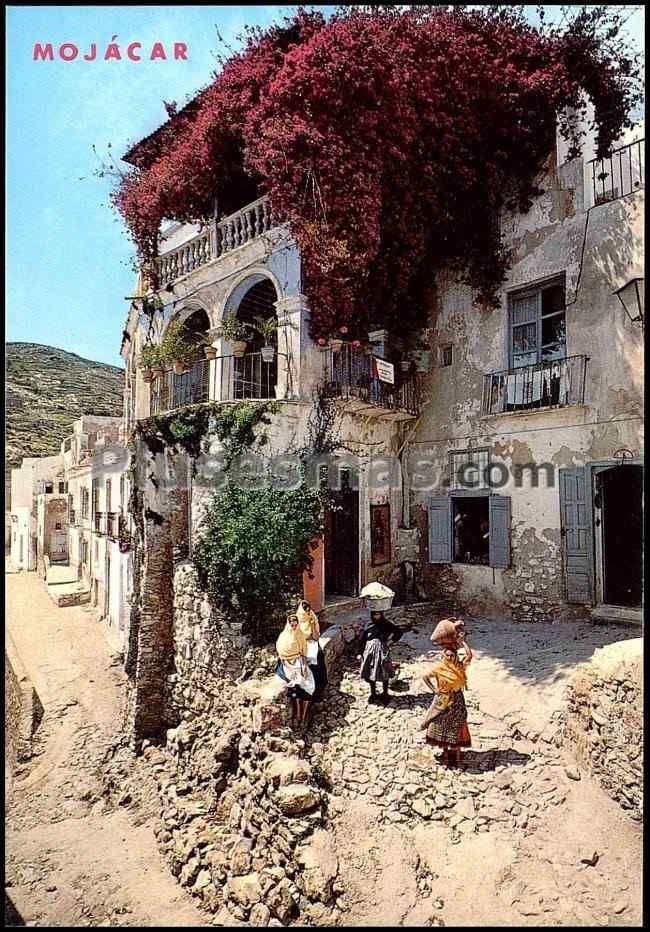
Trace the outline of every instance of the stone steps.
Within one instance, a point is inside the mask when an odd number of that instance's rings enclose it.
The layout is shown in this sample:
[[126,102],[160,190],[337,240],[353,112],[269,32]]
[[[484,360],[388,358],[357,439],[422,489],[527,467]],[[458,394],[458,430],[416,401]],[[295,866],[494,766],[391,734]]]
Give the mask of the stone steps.
[[642,609],[636,609],[622,606],[600,605],[591,610],[591,619],[594,623],[601,624],[610,623],[642,627],[643,623],[643,613]]

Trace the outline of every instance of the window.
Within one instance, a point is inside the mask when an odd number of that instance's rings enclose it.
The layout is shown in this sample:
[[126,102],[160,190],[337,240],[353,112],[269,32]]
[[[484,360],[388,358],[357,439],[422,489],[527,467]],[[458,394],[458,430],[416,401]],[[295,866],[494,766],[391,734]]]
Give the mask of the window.
[[450,489],[455,490],[464,489],[468,490],[485,489],[489,488],[489,481],[490,453],[489,448],[482,448],[458,450],[449,453],[449,477]]
[[123,474],[120,478],[119,504],[120,512],[124,511],[125,507],[125,477]]
[[62,528],[62,524],[58,522],[56,523],[55,524],[55,530],[61,530]]
[[489,565],[489,496],[473,496],[452,498],[454,536],[453,547],[453,561],[459,563]]
[[111,486],[112,484],[110,479],[106,479],[106,485],[105,489],[106,503],[105,510],[110,513],[112,511],[111,504],[112,493]]
[[92,515],[94,519],[94,517],[98,511],[98,498],[99,494],[98,481],[97,479],[92,479]]
[[53,490],[53,482],[47,481],[44,484],[44,488],[45,494],[52,494]]
[[444,496],[434,496],[429,501],[429,563],[462,563],[504,568],[510,567],[510,498],[506,496],[465,492],[459,492]]
[[391,563],[391,541],[390,504],[378,504],[370,506],[371,563],[372,567]]
[[566,358],[565,280],[563,276],[536,287],[509,295],[509,359],[511,368],[518,368]]
[[66,490],[66,483],[62,481],[61,480],[58,484],[58,490],[59,494],[65,494]]
[[453,349],[452,344],[446,344],[439,347],[440,355],[440,367],[448,367],[452,365],[453,359]]
[[88,518],[89,514],[89,493],[87,487],[81,487],[81,510],[82,518]]

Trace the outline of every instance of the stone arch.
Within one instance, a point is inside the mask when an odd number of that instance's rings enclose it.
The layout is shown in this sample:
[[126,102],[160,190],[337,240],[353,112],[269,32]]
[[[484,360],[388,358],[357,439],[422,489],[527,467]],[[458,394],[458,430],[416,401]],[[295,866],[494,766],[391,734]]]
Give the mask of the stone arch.
[[247,269],[234,278],[224,300],[219,318],[221,320],[237,310],[242,299],[251,288],[265,280],[270,281],[276,290],[276,301],[283,297],[283,290],[276,276],[265,268],[257,268]]

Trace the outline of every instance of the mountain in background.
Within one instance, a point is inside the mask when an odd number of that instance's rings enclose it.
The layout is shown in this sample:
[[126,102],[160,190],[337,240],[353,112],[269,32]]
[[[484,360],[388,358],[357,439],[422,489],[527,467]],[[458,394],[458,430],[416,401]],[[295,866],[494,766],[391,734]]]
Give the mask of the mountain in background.
[[73,353],[46,345],[18,342],[6,343],[6,401],[5,466],[6,508],[8,508],[10,469],[19,465],[23,457],[52,455],[59,452],[62,440],[70,434],[73,422],[84,413],[102,416],[121,416],[124,372],[118,367],[85,359]]

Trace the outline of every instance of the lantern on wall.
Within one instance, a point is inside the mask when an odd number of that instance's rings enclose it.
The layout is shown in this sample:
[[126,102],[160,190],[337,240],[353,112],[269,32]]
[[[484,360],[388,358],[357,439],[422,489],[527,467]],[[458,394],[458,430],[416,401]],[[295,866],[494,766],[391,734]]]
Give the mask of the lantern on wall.
[[644,278],[640,277],[633,278],[614,292],[618,297],[628,316],[632,322],[641,322],[642,326],[644,321]]

